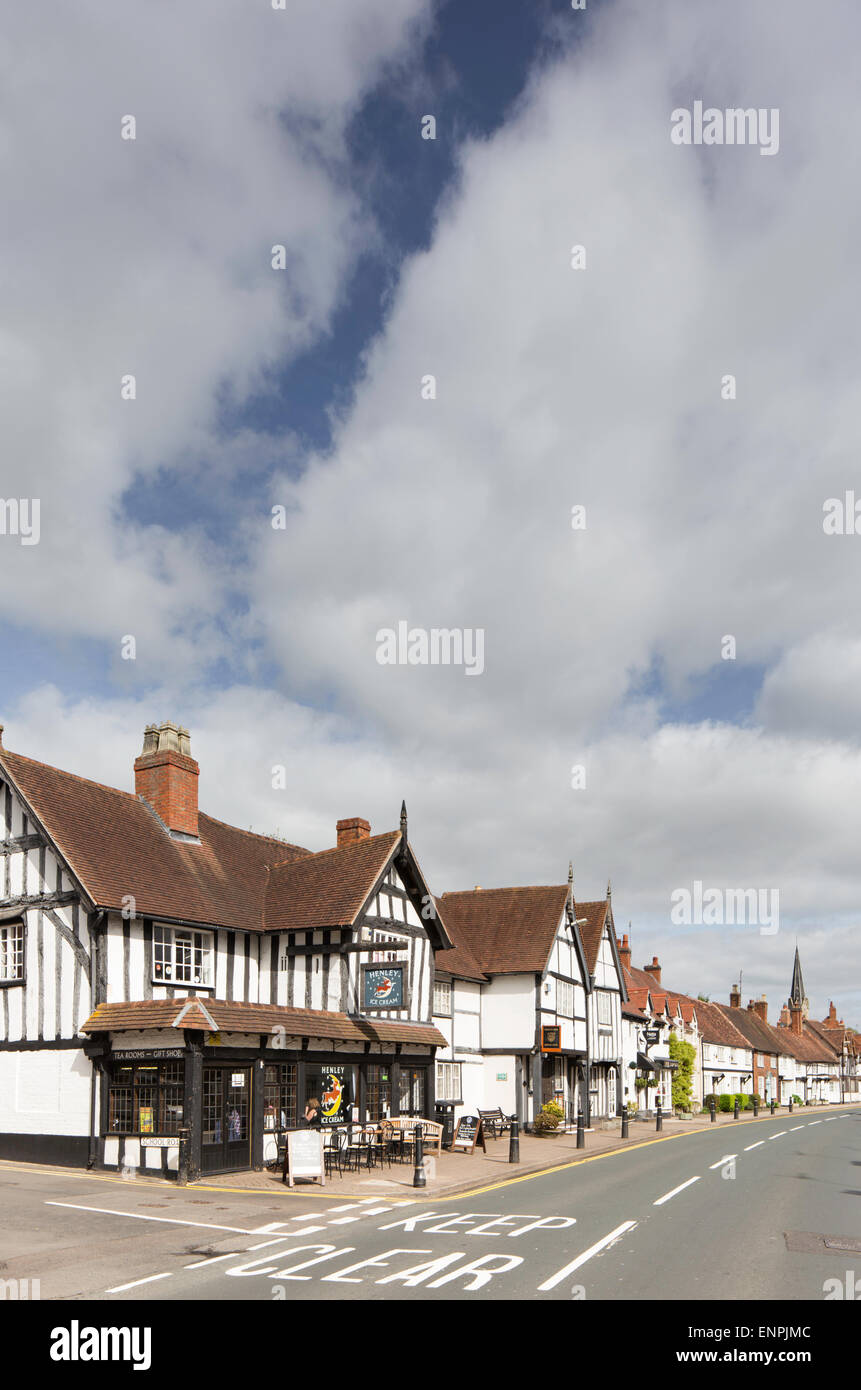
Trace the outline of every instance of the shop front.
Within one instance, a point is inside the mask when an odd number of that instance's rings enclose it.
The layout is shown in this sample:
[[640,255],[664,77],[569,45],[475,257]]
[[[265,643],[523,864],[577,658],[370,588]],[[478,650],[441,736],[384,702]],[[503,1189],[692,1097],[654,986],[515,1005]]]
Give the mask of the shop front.
[[404,1027],[405,1042],[392,1045],[367,1041],[358,1045],[335,1039],[288,1037],[289,1046],[272,1046],[272,1036],[182,1030],[178,1039],[169,1029],[104,1035],[87,1046],[101,1079],[98,1162],[107,1168],[172,1173],[178,1170],[180,1129],[189,1131],[189,1177],[262,1168],[276,1161],[284,1132],[302,1127],[309,1100],[319,1100],[323,1127],[402,1116],[434,1118],[434,1042],[412,1043],[410,1033],[428,1037],[436,1030]]

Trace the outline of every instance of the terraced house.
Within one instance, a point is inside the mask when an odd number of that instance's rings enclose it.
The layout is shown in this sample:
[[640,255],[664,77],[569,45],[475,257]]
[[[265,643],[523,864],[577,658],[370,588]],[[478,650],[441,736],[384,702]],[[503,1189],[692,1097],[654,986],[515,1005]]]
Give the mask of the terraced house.
[[180,1124],[190,1129],[191,1174],[260,1167],[274,1152],[278,1131],[296,1125],[310,1096],[322,1099],[324,1124],[367,1115],[434,1115],[436,1049],[447,1042],[431,1021],[435,956],[451,946],[409,841],[405,807],[397,828],[375,836],[361,817],[339,821],[336,847],[317,853],[219,822],[198,810],[198,770],[185,729],[166,723],[148,728],[134,768],[135,794],[85,780],[0,747],[3,880],[0,901],[0,1155],[64,1163],[176,1170]]

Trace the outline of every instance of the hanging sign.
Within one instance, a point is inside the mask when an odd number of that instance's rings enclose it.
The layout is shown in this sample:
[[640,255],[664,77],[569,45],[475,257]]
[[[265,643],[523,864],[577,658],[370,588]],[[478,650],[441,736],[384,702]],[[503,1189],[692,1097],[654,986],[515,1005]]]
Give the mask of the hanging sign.
[[405,1007],[404,975],[404,966],[390,964],[385,967],[362,965],[362,997],[364,1010],[386,1008],[399,1009]]
[[451,1150],[469,1153],[473,1153],[478,1143],[486,1154],[486,1146],[481,1118],[474,1115],[463,1115],[459,1119]]
[[561,1027],[557,1025],[550,1026],[542,1026],[541,1031],[541,1050],[544,1052],[561,1052]]
[[287,1131],[286,1138],[287,1149],[286,1155],[288,1183],[290,1187],[294,1187],[296,1178],[320,1179],[321,1185],[325,1186],[325,1176],[323,1146],[323,1135],[318,1129]]

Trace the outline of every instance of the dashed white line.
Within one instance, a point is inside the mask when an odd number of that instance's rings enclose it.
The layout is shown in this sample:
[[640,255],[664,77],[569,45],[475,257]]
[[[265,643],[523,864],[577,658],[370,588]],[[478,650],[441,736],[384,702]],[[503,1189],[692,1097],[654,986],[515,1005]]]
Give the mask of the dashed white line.
[[710,1170],[714,1170],[720,1168],[728,1161],[737,1157],[737,1154],[728,1154],[716,1163],[710,1166]]
[[[362,1219],[358,1216],[343,1216],[335,1219],[328,1223],[330,1225],[348,1224]],[[303,1228],[307,1230],[308,1228]]]
[[555,1287],[572,1272],[581,1266],[595,1255],[606,1248],[622,1235],[637,1225],[636,1221],[631,1220],[625,1222],[574,1260],[565,1266],[538,1287],[538,1291],[548,1291]]
[[765,1141],[758,1141],[755,1143],[745,1147],[745,1151],[749,1151],[763,1145]]
[[152,1275],[120,1286],[116,1286],[105,1291],[108,1293],[117,1293],[145,1284],[166,1278],[171,1276],[171,1272]]
[[788,1132],[795,1132],[805,1127],[804,1125],[799,1125],[791,1128]]
[[368,1209],[362,1214],[374,1216],[375,1215],[382,1214],[393,1209],[388,1206],[380,1206]]
[[671,1199],[676,1195],[700,1179],[699,1175],[691,1178],[665,1194],[660,1198],[653,1202],[653,1206],[658,1206],[663,1204]]
[[229,1253],[213,1257],[209,1257],[205,1259],[183,1266],[184,1269],[194,1269],[201,1268],[222,1260],[229,1258],[234,1257],[236,1252],[229,1252]]
[[822,1123],[822,1121],[816,1121],[812,1122],[808,1122],[809,1126],[809,1127],[813,1127],[815,1125]]
[[781,1131],[769,1136],[769,1140],[773,1140],[777,1138],[785,1135],[788,1131]]

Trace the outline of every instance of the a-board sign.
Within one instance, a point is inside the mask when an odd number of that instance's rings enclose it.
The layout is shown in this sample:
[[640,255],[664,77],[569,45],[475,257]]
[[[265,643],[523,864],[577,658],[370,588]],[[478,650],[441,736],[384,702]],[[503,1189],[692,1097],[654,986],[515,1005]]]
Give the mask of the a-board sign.
[[541,1031],[541,1050],[544,1052],[561,1052],[561,1027],[557,1025],[551,1026],[542,1026]]
[[479,1116],[472,1115],[463,1115],[459,1119],[452,1146],[452,1150],[473,1153],[479,1143],[486,1154],[486,1147],[482,1122]]
[[286,1157],[289,1187],[294,1187],[296,1178],[319,1178],[322,1185],[325,1185],[323,1138],[321,1130],[309,1129],[305,1130],[290,1131],[286,1132]]
[[145,1148],[167,1148],[179,1146],[179,1138],[146,1136],[142,1136],[141,1141],[141,1146]]

